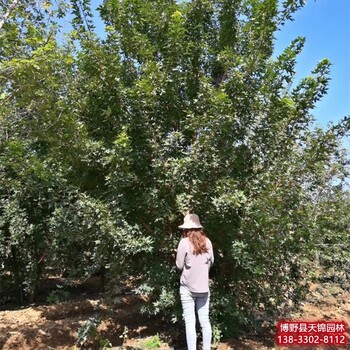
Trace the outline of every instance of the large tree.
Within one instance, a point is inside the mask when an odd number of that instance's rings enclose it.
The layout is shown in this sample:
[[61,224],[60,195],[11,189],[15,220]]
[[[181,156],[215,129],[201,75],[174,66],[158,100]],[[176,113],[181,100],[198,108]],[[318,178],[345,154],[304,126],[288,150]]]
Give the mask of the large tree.
[[[320,188],[333,185],[332,179],[325,175],[334,160],[342,169],[343,163],[337,157],[339,139],[350,129],[346,119],[327,130],[313,129],[311,110],[327,91],[330,64],[326,59],[319,62],[309,76],[298,82],[294,81],[296,60],[304,45],[304,38],[295,38],[279,57],[274,56],[275,32],[303,6],[304,1],[288,0],[279,5],[278,0],[196,0],[179,3],[175,1],[105,0],[98,10],[105,24],[106,37],[100,38],[95,34],[89,1],[69,1],[73,14],[73,29],[64,43],[59,40],[55,30],[44,30],[40,23],[49,17],[53,24],[54,14],[61,16],[66,7],[54,10],[45,1],[46,15],[29,19],[35,40],[29,41],[15,31],[22,21],[9,15],[2,41],[14,36],[23,50],[15,53],[8,44],[1,53],[2,104],[0,118],[3,134],[0,145],[2,154],[0,229],[3,233],[0,252],[6,262],[1,267],[3,272],[13,269],[19,278],[30,270],[45,252],[47,263],[54,267],[70,266],[72,274],[88,273],[101,268],[107,270],[111,281],[121,282],[131,277],[137,292],[151,295],[148,312],[170,312],[176,318],[178,276],[174,266],[174,250],[180,237],[177,227],[186,211],[194,211],[199,214],[214,246],[216,261],[212,273],[212,306],[215,325],[227,334],[234,334],[243,324],[250,324],[261,314],[275,316],[282,313],[289,300],[298,301],[302,292],[305,263],[316,238],[315,199]],[[11,248],[25,246],[18,260]]]

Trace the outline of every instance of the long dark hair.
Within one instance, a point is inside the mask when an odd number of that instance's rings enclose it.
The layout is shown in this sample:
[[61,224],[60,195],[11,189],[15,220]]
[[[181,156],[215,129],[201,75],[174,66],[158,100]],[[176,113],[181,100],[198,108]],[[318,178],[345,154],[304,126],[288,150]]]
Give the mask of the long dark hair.
[[188,237],[193,247],[193,254],[197,255],[202,254],[208,252],[208,248],[206,242],[206,236],[202,229],[187,229],[189,230],[185,230],[184,234]]

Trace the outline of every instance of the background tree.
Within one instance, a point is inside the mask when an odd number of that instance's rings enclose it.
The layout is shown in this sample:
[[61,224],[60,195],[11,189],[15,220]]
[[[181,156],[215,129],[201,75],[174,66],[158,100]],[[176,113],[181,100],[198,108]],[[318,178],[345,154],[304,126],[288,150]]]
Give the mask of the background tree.
[[[1,33],[0,66],[1,98],[0,116],[1,140],[0,207],[2,228],[1,247],[1,273],[11,272],[9,282],[14,284],[18,300],[23,302],[23,289],[33,298],[43,271],[43,258],[48,246],[47,225],[53,209],[54,202],[60,198],[60,190],[66,190],[61,171],[51,156],[52,145],[59,140],[54,136],[60,126],[67,130],[61,122],[64,83],[66,76],[59,66],[64,62],[63,49],[59,49],[54,36],[54,24],[47,4],[43,2],[28,1],[16,3],[9,2]],[[7,8],[3,1],[2,7]]]

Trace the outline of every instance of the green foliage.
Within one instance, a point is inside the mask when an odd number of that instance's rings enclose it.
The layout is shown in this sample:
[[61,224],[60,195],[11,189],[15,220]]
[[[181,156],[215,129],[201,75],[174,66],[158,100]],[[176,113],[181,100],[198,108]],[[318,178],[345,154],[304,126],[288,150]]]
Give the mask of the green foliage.
[[[347,238],[350,230],[349,223],[350,193],[342,189],[343,185],[340,181],[333,189],[324,189],[319,193],[317,209],[314,213],[317,224],[317,232],[315,232],[315,259],[316,265],[313,267],[316,269],[318,281],[322,282],[331,281],[346,285],[350,276],[350,257],[349,246]],[[332,167],[329,171],[338,171]]]
[[159,348],[162,346],[162,342],[158,335],[156,335],[142,342],[141,343],[141,348],[144,349],[154,350]]
[[57,289],[51,292],[50,293],[46,299],[49,304],[56,304],[61,302],[66,301],[69,299],[70,295],[69,291],[65,290],[65,286],[59,285],[57,285]]
[[[61,1],[58,8],[48,1],[37,6],[29,1],[17,6],[7,18],[0,36],[0,276],[9,289],[14,288],[20,302],[27,296],[32,298],[48,267],[75,277],[106,270],[109,281],[108,290],[111,294],[127,279],[133,281],[136,292],[148,295],[150,301],[144,310],[153,314],[164,313],[175,321],[179,321],[178,274],[174,266],[174,250],[180,238],[177,227],[186,211],[193,210],[199,214],[214,246],[216,260],[212,272],[212,314],[218,337],[236,334],[244,327],[253,327],[255,318],[262,314],[272,320],[284,313],[288,301],[298,302],[307,288],[307,261],[313,257],[317,244],[337,244],[346,238],[348,192],[345,185],[348,174],[346,155],[341,155],[340,140],[349,133],[349,118],[324,130],[313,127],[312,109],[327,92],[330,63],[323,59],[309,75],[299,82],[294,82],[295,66],[306,39],[296,37],[279,57],[274,57],[274,33],[303,6],[304,1],[288,0],[279,5],[278,0],[196,0],[178,3],[173,1],[105,0],[99,9],[107,33],[103,39],[95,36],[90,1]],[[321,264],[347,270],[348,253],[328,255],[326,248],[322,248]],[[64,17],[70,8],[74,29],[62,41],[58,18]],[[87,340],[97,321],[93,321],[80,332],[81,341]],[[0,5],[4,9],[10,3],[5,1]],[[329,216],[330,209],[339,215]]]
[[79,346],[84,346],[88,344],[93,344],[97,341],[98,335],[97,327],[98,327],[101,322],[101,318],[100,315],[96,314],[91,317],[78,329],[77,336],[77,342]]
[[99,349],[104,350],[112,349],[112,345],[110,341],[107,339],[100,339],[99,342]]
[[222,337],[222,332],[219,327],[218,328],[215,324],[212,328],[212,347],[213,349],[217,349],[219,345],[220,341]]

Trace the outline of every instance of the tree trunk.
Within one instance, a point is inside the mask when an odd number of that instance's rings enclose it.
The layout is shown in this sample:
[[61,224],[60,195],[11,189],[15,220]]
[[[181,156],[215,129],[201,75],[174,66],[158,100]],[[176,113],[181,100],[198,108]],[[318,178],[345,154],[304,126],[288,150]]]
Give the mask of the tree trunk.
[[105,266],[101,266],[100,275],[100,287],[102,292],[105,292],[106,276],[106,271]]

